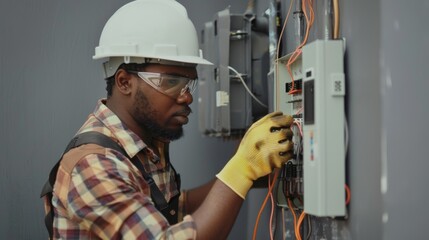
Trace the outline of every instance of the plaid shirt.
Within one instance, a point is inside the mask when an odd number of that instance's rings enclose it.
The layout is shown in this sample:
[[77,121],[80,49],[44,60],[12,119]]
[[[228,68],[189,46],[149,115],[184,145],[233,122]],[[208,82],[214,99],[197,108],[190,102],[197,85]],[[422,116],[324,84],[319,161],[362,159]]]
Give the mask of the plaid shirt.
[[[167,220],[155,207],[150,194],[150,189],[137,168],[133,165],[129,159],[110,149],[103,149],[103,153],[90,154],[80,159],[69,174],[58,170],[52,201],[54,208],[54,239],[196,239],[195,223],[190,215],[185,216],[182,221],[174,225],[169,225]],[[131,158],[137,155],[142,162],[146,170],[150,174],[165,197],[167,201],[180,192],[176,187],[173,169],[163,155],[158,156],[134,133],[127,128],[114,113],[103,104],[104,100],[100,100],[94,112],[89,117],[78,133],[90,131],[98,131],[119,142]],[[182,196],[179,200],[179,216],[183,216],[183,201]],[[159,152],[163,153],[164,146],[168,148],[168,143],[158,142]]]

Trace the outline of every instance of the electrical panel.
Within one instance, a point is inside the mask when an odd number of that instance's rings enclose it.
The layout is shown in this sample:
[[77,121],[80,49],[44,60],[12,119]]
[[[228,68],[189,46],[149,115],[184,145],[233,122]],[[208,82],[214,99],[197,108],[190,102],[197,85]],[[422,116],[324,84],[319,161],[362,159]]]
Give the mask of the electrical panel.
[[[267,73],[269,69],[269,58],[268,29],[266,24],[258,24],[268,20],[263,17],[257,17],[253,15],[231,14],[228,8],[217,13],[212,21],[205,23],[201,38],[203,51],[205,58],[212,62],[214,66],[199,66],[199,93],[198,98],[199,120],[199,129],[204,135],[216,137],[241,137],[253,122],[268,113],[268,107],[262,105],[267,105],[268,95]],[[258,103],[254,98],[258,99],[262,104]]]
[[[278,59],[275,77],[274,102],[275,109],[294,117],[295,123],[292,129],[294,133],[293,140],[295,145],[294,152],[294,158],[286,163],[282,170],[281,181],[278,188],[277,199],[278,205],[287,204],[287,199],[292,200],[295,207],[302,209],[308,214],[319,216],[344,216],[346,211],[345,202],[345,137],[344,133],[345,119],[344,101],[345,91],[345,81],[343,65],[344,52],[343,40],[317,40],[304,46],[301,54],[297,57],[291,54]],[[287,67],[291,57],[295,58],[293,63]]]
[[302,54],[303,62],[304,108],[303,143],[304,155],[304,209],[307,213],[319,216],[345,216],[345,136],[344,132],[345,120],[344,100],[345,92],[345,80],[343,66],[344,50],[343,42],[339,40],[328,41],[318,40],[304,46]]
[[[303,78],[302,71],[302,59],[299,55],[294,62],[290,66],[290,73],[288,72],[287,65],[291,57],[294,57],[290,54],[277,59],[277,66],[275,71],[274,98],[274,109],[277,111],[281,111],[285,114],[294,116],[294,121],[298,123],[292,129],[294,134],[292,139],[294,143],[294,159],[290,160],[283,166],[280,178],[277,195],[277,205],[283,207],[291,207],[292,205],[299,209],[303,209],[303,193],[304,195],[303,176],[302,137],[299,131],[298,125],[302,126],[303,122],[303,105],[302,82]],[[293,94],[290,94],[291,90],[294,90]],[[293,76],[293,86],[291,75]],[[288,203],[288,198],[292,202]]]

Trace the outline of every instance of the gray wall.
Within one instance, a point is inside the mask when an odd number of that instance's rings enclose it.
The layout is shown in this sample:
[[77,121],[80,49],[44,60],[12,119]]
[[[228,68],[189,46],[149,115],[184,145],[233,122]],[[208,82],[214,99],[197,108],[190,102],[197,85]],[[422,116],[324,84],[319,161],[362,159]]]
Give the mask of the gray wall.
[[426,19],[429,14],[429,1],[425,0],[404,1],[396,0],[391,1],[381,0],[381,13],[380,78],[382,105],[382,153],[383,231],[383,239],[427,239],[427,218],[429,214],[429,209],[425,201],[429,195],[428,187],[429,177],[427,171],[429,164],[427,150],[427,138],[429,131],[426,125],[429,117],[429,79],[427,72],[429,65],[429,27]]
[[[46,239],[47,235],[43,225],[43,205],[38,196],[50,169],[64,149],[66,144],[94,108],[96,101],[105,94],[100,61],[93,61],[92,56],[104,23],[116,9],[128,1],[102,0],[85,1],[81,0],[68,1],[62,0],[2,0],[0,4],[0,132],[1,136],[0,145],[1,158],[0,167],[0,239]],[[197,104],[191,106],[194,111],[189,124],[185,129],[185,137],[172,144],[171,152],[173,161],[177,169],[182,175],[184,188],[194,187],[213,178],[233,153],[238,143],[206,138],[201,137],[197,129]],[[200,30],[203,23],[211,19],[215,12],[219,11],[230,5],[233,10],[242,12],[246,5],[246,1],[179,1],[188,7],[189,15]],[[234,240],[241,237],[247,218],[245,211],[240,216],[231,236]]]
[[381,116],[379,75],[380,21],[380,5],[379,1],[364,0],[366,1],[350,1],[342,2],[341,15],[341,33],[346,39],[347,48],[346,52],[347,90],[347,109],[350,140],[348,154],[348,172],[347,177],[352,193],[352,200],[349,207],[349,219],[347,225],[353,239],[381,239],[381,205],[380,182],[380,154],[381,144],[380,139]]
[[[429,212],[424,200],[429,196],[425,186],[429,179],[425,171],[429,166],[424,149],[428,131],[424,124],[429,116],[429,94],[425,94],[429,86],[429,80],[424,71],[429,65],[427,59],[429,52],[429,30],[425,20],[429,10],[429,2],[425,0],[416,0],[409,3],[402,1],[343,0],[341,4],[341,33],[347,40],[346,70],[347,74],[347,111],[349,123],[350,140],[348,158],[348,179],[352,192],[348,220],[319,219],[314,221],[321,229],[313,236],[341,239],[423,239],[426,235],[425,220]],[[105,21],[119,6],[128,1],[101,0],[84,1],[80,0],[2,0],[0,4],[0,148],[0,239],[47,239],[42,220],[43,216],[42,202],[38,197],[41,187],[47,176],[49,169],[57,159],[67,142],[93,109],[97,99],[105,95],[100,62],[90,59]],[[213,177],[233,153],[238,143],[201,137],[198,131],[197,106],[194,102],[193,107],[194,113],[185,129],[185,137],[172,144],[172,153],[175,166],[182,174],[185,187],[190,188]],[[218,11],[231,4],[231,12],[242,13],[248,1],[207,0],[201,1],[181,0],[198,29]],[[260,190],[251,192],[229,239],[250,239],[254,221],[265,191]],[[260,222],[259,239],[268,239],[265,222]],[[268,1],[260,1],[258,7],[264,9]]]

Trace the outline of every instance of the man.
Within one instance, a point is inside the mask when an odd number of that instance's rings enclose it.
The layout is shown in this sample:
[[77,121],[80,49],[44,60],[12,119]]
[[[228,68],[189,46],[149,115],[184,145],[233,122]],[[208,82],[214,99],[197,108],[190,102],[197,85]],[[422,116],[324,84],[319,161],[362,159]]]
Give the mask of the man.
[[[237,152],[212,182],[195,189],[180,192],[179,178],[169,160],[168,149],[169,141],[182,137],[182,125],[187,124],[197,77],[196,65],[201,64],[211,64],[199,55],[196,31],[183,6],[173,0],[138,0],[127,4],[118,10],[105,25],[94,58],[109,58],[104,65],[107,84],[107,98],[99,101],[94,111],[77,133],[98,132],[115,141],[125,152],[92,144],[85,144],[72,149],[64,155],[57,173],[52,197],[53,215],[53,239],[226,239],[244,199],[254,180],[266,175],[290,158],[293,147],[290,129],[292,118],[277,112],[268,115],[252,125],[244,137]],[[166,202],[168,206],[160,207]]]

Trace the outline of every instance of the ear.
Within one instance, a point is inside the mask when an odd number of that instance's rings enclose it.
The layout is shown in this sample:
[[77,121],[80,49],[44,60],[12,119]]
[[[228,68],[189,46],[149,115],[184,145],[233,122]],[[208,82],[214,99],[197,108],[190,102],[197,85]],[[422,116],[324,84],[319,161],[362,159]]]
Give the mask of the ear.
[[115,83],[117,90],[121,93],[125,95],[128,95],[132,93],[133,79],[132,74],[129,73],[123,69],[120,69],[116,72],[115,77]]

